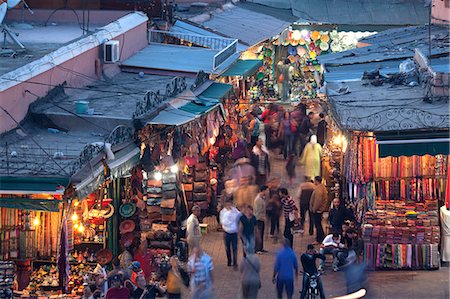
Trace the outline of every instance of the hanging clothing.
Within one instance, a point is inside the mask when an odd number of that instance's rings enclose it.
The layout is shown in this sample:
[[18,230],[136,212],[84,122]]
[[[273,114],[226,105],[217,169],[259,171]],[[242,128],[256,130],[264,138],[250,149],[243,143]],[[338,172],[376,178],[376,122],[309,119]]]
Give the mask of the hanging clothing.
[[321,158],[321,153],[322,149],[321,145],[317,143],[315,144],[309,142],[305,147],[301,157],[300,159],[300,163],[305,166],[305,176],[310,177],[308,178],[313,178],[316,176],[320,176],[321,172],[320,164]]

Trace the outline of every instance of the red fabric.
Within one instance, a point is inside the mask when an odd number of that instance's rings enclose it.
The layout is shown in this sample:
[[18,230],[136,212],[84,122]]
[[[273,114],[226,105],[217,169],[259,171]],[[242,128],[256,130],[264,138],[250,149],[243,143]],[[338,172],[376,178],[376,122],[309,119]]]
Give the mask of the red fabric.
[[147,252],[144,254],[139,253],[141,252],[137,252],[134,257],[135,262],[136,261],[139,261],[141,265],[141,268],[143,272],[146,279],[147,280],[149,280],[152,271],[151,262],[152,255]]
[[119,288],[111,287],[113,288],[108,289],[105,299],[129,299],[130,297],[130,292],[127,288],[123,287]]

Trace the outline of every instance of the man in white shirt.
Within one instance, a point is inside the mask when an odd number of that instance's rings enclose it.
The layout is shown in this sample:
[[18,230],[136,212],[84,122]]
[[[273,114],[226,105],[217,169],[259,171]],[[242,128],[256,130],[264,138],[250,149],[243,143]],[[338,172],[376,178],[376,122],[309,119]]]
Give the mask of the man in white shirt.
[[[239,221],[241,214],[237,208],[233,206],[233,201],[225,201],[224,207],[220,212],[220,222],[222,226],[224,233],[224,237],[227,259],[227,266],[231,266],[233,264],[234,269],[237,270],[237,248],[238,238],[237,234],[239,229]],[[230,254],[232,250],[232,255]]]
[[192,213],[188,218],[186,222],[187,228],[186,233],[186,237],[188,245],[189,250],[193,250],[192,249],[200,246],[201,235],[200,224],[198,218],[201,212],[201,210],[199,206],[195,205],[192,209]]
[[[340,234],[338,233],[334,233],[326,236],[322,242],[320,249],[320,254],[332,254],[333,256],[333,264],[332,262],[333,271],[338,271],[338,263],[337,254],[339,250],[340,249],[345,247],[345,245],[340,243]],[[321,260],[320,262],[319,271],[323,271],[325,260]]]
[[267,252],[264,248],[264,231],[265,227],[266,207],[266,200],[268,200],[269,194],[269,190],[267,186],[264,185],[260,187],[260,191],[256,197],[254,203],[254,214],[256,218],[257,222],[255,240],[255,250],[257,254],[261,254]]

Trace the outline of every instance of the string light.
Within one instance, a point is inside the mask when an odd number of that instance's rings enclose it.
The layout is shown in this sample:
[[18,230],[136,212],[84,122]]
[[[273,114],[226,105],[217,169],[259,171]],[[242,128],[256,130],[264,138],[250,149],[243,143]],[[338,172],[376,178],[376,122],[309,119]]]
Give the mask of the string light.
[[75,211],[71,217],[71,220],[75,222],[76,221],[78,220],[78,216],[76,212]]
[[84,226],[82,225],[84,224],[81,224],[79,225],[77,230],[79,231],[77,232],[83,233],[85,230]]
[[36,216],[33,221],[33,225],[36,227],[40,225],[40,219]]
[[159,181],[162,179],[162,173],[158,171],[158,173],[157,171],[154,175],[154,178]]
[[177,173],[179,169],[178,168],[177,164],[175,164],[170,167],[170,171],[173,173]]

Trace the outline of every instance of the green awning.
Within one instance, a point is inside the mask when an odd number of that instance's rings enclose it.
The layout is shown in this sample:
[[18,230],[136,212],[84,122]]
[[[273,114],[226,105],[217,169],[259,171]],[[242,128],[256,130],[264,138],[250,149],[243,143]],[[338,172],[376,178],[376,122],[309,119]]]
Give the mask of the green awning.
[[262,60],[238,60],[238,61],[225,71],[221,76],[242,76],[246,78],[247,77],[254,75],[262,65],[263,64]]
[[396,134],[378,133],[376,136],[380,157],[386,157],[391,156],[395,157],[402,156],[411,156],[416,155],[420,156],[428,154],[433,155],[442,154],[449,155],[449,132],[447,131],[430,132],[422,131],[416,132],[403,132]]
[[62,194],[65,187],[67,187],[69,182],[69,178],[45,177],[18,177],[7,176],[3,177],[0,177],[0,192],[8,194],[37,194],[41,193],[52,194]]
[[25,198],[0,198],[0,207],[3,208],[17,209],[26,210],[36,210],[50,212],[60,212],[59,204],[62,202],[59,200],[37,199]]
[[226,95],[231,91],[233,86],[229,84],[219,83],[213,83],[205,90],[199,95],[198,94],[198,98],[203,99],[215,99],[220,100],[228,96]]
[[200,115],[210,110],[219,103],[216,101],[196,100],[179,107],[178,109],[195,115]]

